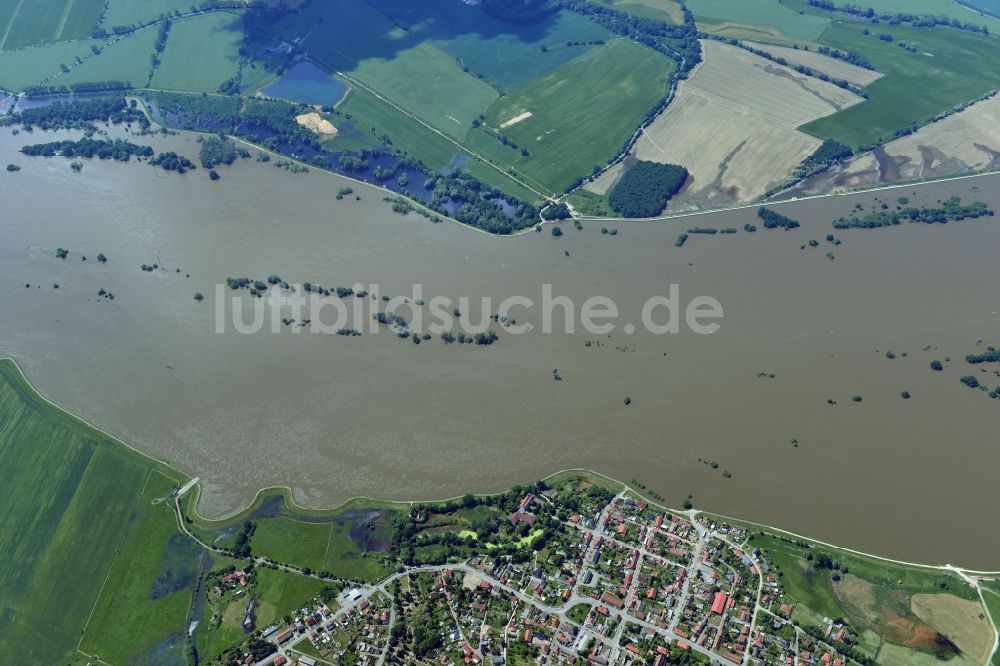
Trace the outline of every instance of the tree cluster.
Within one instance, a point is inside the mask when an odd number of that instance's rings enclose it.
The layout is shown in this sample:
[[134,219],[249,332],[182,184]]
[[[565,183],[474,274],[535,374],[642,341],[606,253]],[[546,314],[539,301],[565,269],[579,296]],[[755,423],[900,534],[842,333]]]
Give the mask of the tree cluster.
[[613,210],[625,217],[650,217],[659,214],[666,206],[668,201],[682,188],[688,177],[688,171],[683,167],[678,165],[639,161],[627,170],[621,177],[609,194],[609,204]]

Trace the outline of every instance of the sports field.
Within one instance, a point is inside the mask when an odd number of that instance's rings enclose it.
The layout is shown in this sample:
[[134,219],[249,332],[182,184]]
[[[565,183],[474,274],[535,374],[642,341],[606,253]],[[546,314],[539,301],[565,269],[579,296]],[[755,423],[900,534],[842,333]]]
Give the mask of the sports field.
[[110,33],[115,27],[143,25],[162,16],[170,16],[177,12],[186,13],[191,11],[192,6],[197,6],[201,4],[190,0],[107,0],[107,8],[101,26]]
[[[82,58],[91,53],[91,48],[104,46],[105,40],[85,40],[83,41],[70,41],[25,48],[9,52],[0,52],[0,88],[13,91],[20,91],[37,84],[42,80],[60,72],[62,65],[73,65],[77,57]],[[53,80],[52,85],[57,85]]]
[[155,71],[149,86],[154,89],[202,92],[216,92],[220,85],[239,72],[240,59],[239,50],[243,36],[242,19],[238,13],[216,12],[192,18],[175,21],[171,28],[159,67]]
[[25,382],[11,361],[0,361],[0,501],[5,509],[0,515],[0,603],[0,654],[17,656],[27,662],[59,662],[73,653],[114,561],[117,549],[127,543],[143,521],[132,523],[154,493],[180,483],[162,476],[155,463],[135,453],[78,420],[44,402]]
[[703,43],[704,59],[687,81],[681,82],[675,101],[647,129],[635,148],[635,156],[642,160],[684,165],[692,175],[691,184],[675,199],[674,206],[716,207],[750,201],[760,196],[787,177],[793,168],[820,145],[819,141],[795,129],[799,124],[860,102],[861,98],[841,88],[798,73],[734,46],[706,39]]
[[[516,169],[551,192],[562,192],[577,178],[587,176],[595,166],[602,166],[619,151],[650,110],[665,94],[675,63],[658,52],[631,41],[616,39],[591,51],[545,76],[518,87],[496,102],[486,113],[486,127],[469,131],[467,142],[474,150],[488,155],[499,162],[512,163]],[[501,124],[526,112],[533,114],[501,131],[520,148],[503,145],[491,131],[496,132]],[[520,147],[530,152],[530,156],[521,156]]]
[[7,50],[32,45],[65,40],[89,38],[98,20],[103,4],[103,0],[0,0],[0,50]]
[[817,39],[831,21],[826,17],[808,13],[799,13],[776,0],[757,0],[750,2],[743,0],[689,0],[688,6],[699,22],[699,28],[702,22],[713,24],[742,24],[760,26],[791,39],[810,41]]
[[911,53],[895,44],[879,40],[874,34],[865,35],[866,23],[836,20],[832,22],[819,40],[824,44],[846,51],[854,51],[869,59],[885,76],[865,87],[869,97],[864,103],[802,126],[801,130],[820,138],[831,138],[853,147],[864,146],[892,139],[894,130],[906,128],[914,123],[922,124],[960,104],[974,100],[1000,86],[1000,70],[995,66],[1000,60],[1000,40],[950,28],[923,29],[899,25],[886,28],[896,41],[904,40],[916,46],[917,52]]

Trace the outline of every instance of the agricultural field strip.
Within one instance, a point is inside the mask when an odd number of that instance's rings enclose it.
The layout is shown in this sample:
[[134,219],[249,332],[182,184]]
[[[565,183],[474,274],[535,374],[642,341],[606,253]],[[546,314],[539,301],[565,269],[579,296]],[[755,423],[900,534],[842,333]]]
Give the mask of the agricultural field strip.
[[[94,599],[94,603],[90,611],[84,624],[83,631],[77,645],[77,651],[84,655],[90,657],[79,648],[85,638],[86,632],[95,611],[99,605],[100,599],[113,571],[115,563],[121,551],[121,547],[128,537],[130,530],[124,530],[121,539],[116,547],[114,556],[108,564],[107,572],[99,590]],[[146,479],[137,497],[136,508],[141,504],[143,495],[151,477],[155,470],[151,469],[147,475]]]
[[828,75],[833,78],[843,79],[856,86],[864,87],[884,76],[881,72],[863,68],[811,50],[799,49],[771,44],[748,41],[744,44],[750,47],[767,52],[774,56],[784,58],[789,62],[807,67]]

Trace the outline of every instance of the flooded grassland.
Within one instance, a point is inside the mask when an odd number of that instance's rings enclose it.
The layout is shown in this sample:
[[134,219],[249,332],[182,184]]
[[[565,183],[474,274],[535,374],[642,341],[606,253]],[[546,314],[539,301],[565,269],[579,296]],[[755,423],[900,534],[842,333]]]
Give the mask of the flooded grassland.
[[[262,486],[291,485],[298,503],[322,508],[359,494],[390,499],[425,499],[502,489],[566,467],[588,467],[625,480],[638,479],[677,507],[690,492],[697,506],[895,557],[997,568],[1000,533],[988,527],[1000,498],[996,436],[1000,403],[958,381],[971,373],[993,389],[997,364],[967,365],[963,357],[1000,342],[995,248],[1000,247],[1000,216],[940,225],[908,224],[887,229],[834,231],[830,222],[853,209],[904,196],[918,206],[956,195],[1000,208],[1000,175],[785,204],[779,210],[803,223],[801,229],[743,232],[744,223],[760,224],[752,208],[652,223],[564,223],[561,238],[546,231],[507,239],[391,211],[378,190],[355,183],[352,196],[334,198],[345,179],[317,172],[294,174],[251,160],[240,160],[213,183],[201,169],[182,176],[141,164],[86,161],[78,174],[64,158],[29,158],[16,153],[20,145],[54,137],[0,134],[0,163],[17,163],[23,170],[0,175],[0,354],[13,356],[45,396],[147,452],[202,478],[201,512],[214,517],[244,507]],[[425,296],[542,298],[542,284],[580,304],[594,294],[613,298],[622,316],[610,335],[538,332],[539,309],[513,315],[537,328],[524,336],[505,333],[491,346],[445,344],[436,337],[417,346],[386,331],[354,337],[316,334],[296,325],[253,335],[215,332],[216,286],[231,277],[265,278],[273,273],[292,283],[379,285],[381,294],[406,295],[420,282]],[[677,283],[682,303],[702,294],[719,300],[726,314],[714,335],[624,333],[649,297],[667,293]],[[132,140],[197,157],[192,135]],[[692,235],[683,247],[675,247],[677,235],[691,226],[737,227],[738,234]]]

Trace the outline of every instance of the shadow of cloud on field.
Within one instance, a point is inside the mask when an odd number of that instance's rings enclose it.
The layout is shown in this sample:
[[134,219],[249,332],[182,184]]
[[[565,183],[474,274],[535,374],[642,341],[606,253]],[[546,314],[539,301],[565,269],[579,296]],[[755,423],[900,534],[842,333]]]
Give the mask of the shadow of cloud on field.
[[[432,0],[416,3],[405,0],[347,0],[330,6],[302,44],[310,55],[334,70],[351,71],[364,61],[375,59],[388,61],[406,56],[407,51],[429,41],[456,59],[456,63],[504,86],[515,85],[555,68],[589,49],[588,41],[608,38],[609,32],[577,15],[547,14],[530,23],[512,23],[492,17],[479,7],[454,0]],[[518,53],[546,54],[544,62],[524,71],[519,67],[496,67],[506,59],[518,57]]]

